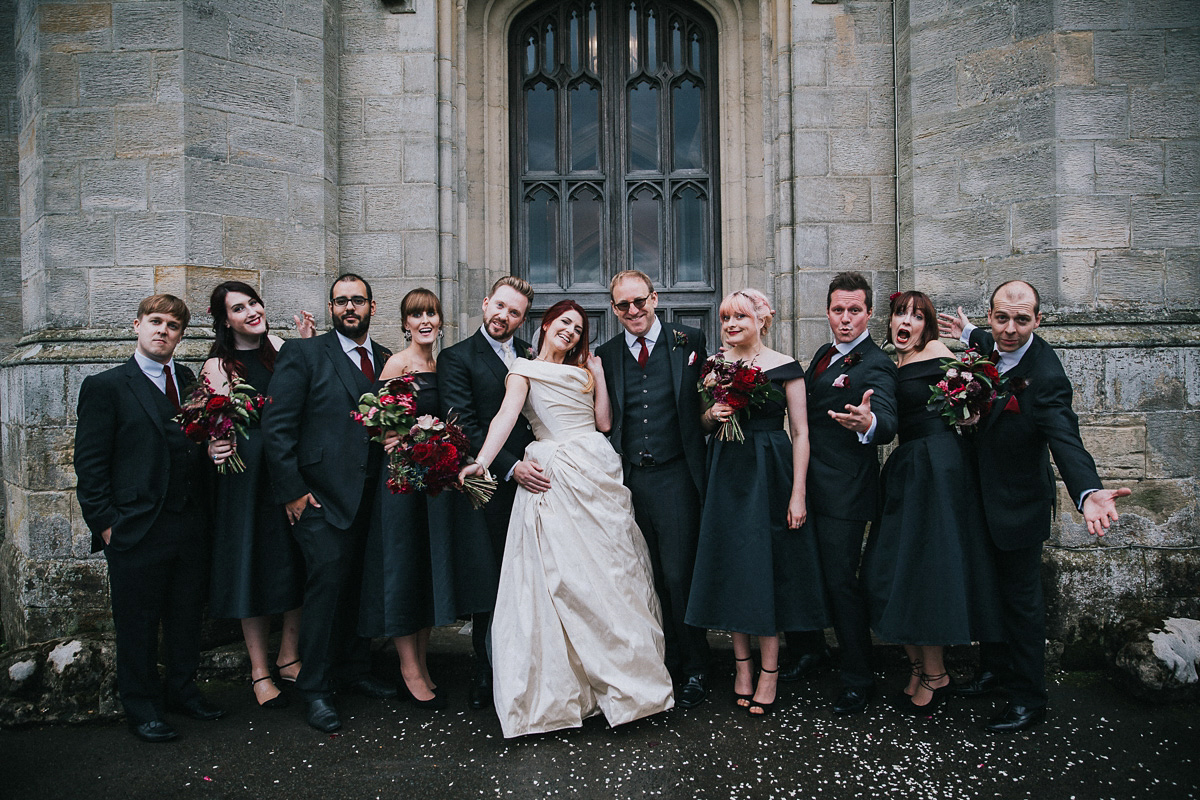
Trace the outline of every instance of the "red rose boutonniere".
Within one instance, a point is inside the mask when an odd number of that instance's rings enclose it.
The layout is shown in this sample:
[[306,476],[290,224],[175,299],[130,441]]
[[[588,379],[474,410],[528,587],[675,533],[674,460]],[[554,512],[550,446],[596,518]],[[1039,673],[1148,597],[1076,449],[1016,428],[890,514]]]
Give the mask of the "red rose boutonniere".
[[842,359],[842,365],[848,369],[861,362],[862,358],[861,354],[857,352],[851,352]]
[[689,337],[684,331],[675,330],[673,332],[675,345],[678,347],[686,347],[689,343]]

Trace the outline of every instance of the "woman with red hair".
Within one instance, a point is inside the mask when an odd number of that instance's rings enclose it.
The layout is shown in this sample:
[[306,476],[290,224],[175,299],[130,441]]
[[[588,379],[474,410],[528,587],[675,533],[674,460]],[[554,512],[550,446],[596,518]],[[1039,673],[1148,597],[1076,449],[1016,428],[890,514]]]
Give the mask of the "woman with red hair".
[[663,662],[665,644],[646,543],[633,518],[630,493],[623,484],[621,461],[602,432],[611,428],[611,413],[601,360],[588,352],[588,315],[576,302],[564,299],[543,314],[535,359],[518,358],[510,368],[502,408],[492,422],[476,463],[464,469],[460,477],[482,473],[495,457],[521,413],[529,420],[537,440],[527,447],[526,458],[536,460],[550,480],[550,489],[537,495],[519,488],[510,520],[492,627],[494,700],[505,738],[581,726],[583,719],[601,712],[613,727],[673,707],[672,682]]

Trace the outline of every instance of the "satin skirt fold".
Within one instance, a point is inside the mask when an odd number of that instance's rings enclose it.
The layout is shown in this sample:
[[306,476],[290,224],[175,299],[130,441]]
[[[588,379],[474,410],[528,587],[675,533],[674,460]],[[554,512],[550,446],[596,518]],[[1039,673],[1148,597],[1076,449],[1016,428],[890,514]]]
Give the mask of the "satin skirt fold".
[[544,468],[553,488],[540,495],[518,490],[509,527],[492,630],[495,703],[505,738],[580,726],[585,718],[601,712],[614,727],[673,707],[672,681],[664,665],[664,640],[647,547],[633,517],[629,490],[623,485],[620,460],[604,436],[592,430],[561,442],[546,440],[531,444],[526,453]]

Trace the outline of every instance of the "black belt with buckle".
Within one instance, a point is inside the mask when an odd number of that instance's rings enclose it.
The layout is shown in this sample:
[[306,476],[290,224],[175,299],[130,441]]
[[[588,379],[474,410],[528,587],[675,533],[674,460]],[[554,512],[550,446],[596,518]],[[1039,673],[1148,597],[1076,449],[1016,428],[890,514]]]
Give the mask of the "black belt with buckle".
[[644,451],[638,454],[639,462],[632,462],[634,466],[645,467],[660,467],[665,466],[674,462],[680,458],[682,458],[682,454],[660,461],[655,459],[653,455]]

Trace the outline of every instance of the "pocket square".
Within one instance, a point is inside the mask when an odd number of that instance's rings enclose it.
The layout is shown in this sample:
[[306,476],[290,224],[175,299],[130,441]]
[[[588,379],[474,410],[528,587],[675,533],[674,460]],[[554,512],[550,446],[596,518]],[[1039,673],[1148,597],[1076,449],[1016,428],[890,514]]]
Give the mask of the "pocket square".
[[833,388],[845,388],[848,384],[848,374],[842,373],[836,377],[832,384]]
[[1004,412],[1022,413],[1021,411],[1017,397],[1014,395],[1010,395],[1003,409]]
[[697,359],[697,353],[693,350],[688,357],[687,365],[690,366],[696,363]]

